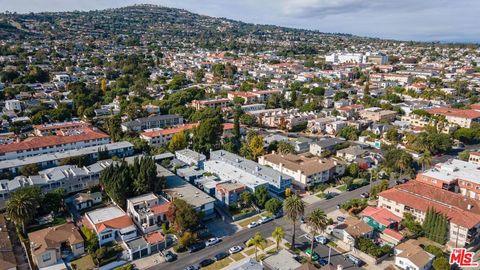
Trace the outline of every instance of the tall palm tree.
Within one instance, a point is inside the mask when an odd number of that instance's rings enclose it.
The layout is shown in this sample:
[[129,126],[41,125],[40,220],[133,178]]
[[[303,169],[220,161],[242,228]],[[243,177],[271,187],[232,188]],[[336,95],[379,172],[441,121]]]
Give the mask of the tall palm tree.
[[408,155],[409,154],[403,153],[398,157],[397,164],[397,165],[400,170],[400,177],[402,177],[404,172],[408,167],[409,165],[410,159]]
[[254,247],[255,245],[255,256],[257,263],[258,261],[258,255],[257,257],[258,248],[264,249],[267,242],[265,238],[258,232],[254,235],[254,237],[249,240],[248,239],[247,246],[253,245]]
[[36,213],[37,206],[37,202],[35,198],[31,193],[26,190],[19,190],[12,193],[6,204],[6,212],[9,218],[13,220],[18,226],[22,225],[22,231],[26,236],[26,223],[33,219]]
[[320,232],[321,234],[326,229],[328,222],[327,216],[326,216],[325,212],[321,209],[314,209],[306,218],[306,222],[310,229],[312,234],[311,247],[312,252],[310,258],[310,260],[312,260],[313,252],[313,247],[315,239],[316,234]]
[[282,227],[276,227],[272,233],[272,237],[275,239],[276,243],[276,249],[278,252],[279,248],[279,245],[281,241],[285,235],[285,233]]
[[431,167],[432,161],[432,156],[430,152],[431,151],[425,151],[423,155],[419,158],[419,161],[422,166],[422,171],[425,171],[430,165]]
[[289,197],[284,201],[284,205],[283,207],[286,218],[292,222],[292,227],[293,229],[292,234],[291,249],[293,250],[295,247],[295,241],[296,223],[297,219],[304,215],[305,209],[305,204],[298,195],[293,195]]

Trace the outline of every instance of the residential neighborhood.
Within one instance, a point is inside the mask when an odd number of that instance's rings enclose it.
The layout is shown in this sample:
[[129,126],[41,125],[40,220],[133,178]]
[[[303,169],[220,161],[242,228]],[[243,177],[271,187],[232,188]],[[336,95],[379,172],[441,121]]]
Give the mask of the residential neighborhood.
[[210,269],[250,270],[363,269],[447,270],[469,268],[455,260],[458,251],[471,257],[471,265],[480,262],[480,47],[476,44],[388,40],[248,23],[192,13],[182,9],[143,4],[102,10],[30,13],[0,12],[0,270],[27,269],[55,270]]

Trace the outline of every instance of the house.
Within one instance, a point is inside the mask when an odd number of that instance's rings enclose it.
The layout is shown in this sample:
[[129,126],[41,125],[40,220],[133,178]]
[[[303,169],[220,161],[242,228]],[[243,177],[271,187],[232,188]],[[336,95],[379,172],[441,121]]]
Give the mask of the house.
[[197,110],[199,110],[205,108],[226,108],[230,104],[230,100],[226,98],[220,98],[222,99],[218,99],[198,100],[193,100],[189,106],[194,108]]
[[382,232],[387,228],[394,229],[398,229],[401,221],[401,218],[393,214],[385,208],[378,208],[370,206],[367,206],[359,215],[363,221],[376,230]]
[[240,194],[246,191],[246,186],[240,183],[224,182],[225,183],[220,183],[216,185],[215,191],[215,196],[217,200],[218,200],[225,205],[228,206],[232,204],[236,204],[239,202],[240,198]]
[[390,122],[394,120],[396,116],[397,112],[389,110],[384,110],[380,108],[376,107],[372,107],[359,111],[359,116],[363,119],[364,119],[375,122],[382,121],[388,121]]
[[263,266],[267,269],[284,270],[292,270],[297,269],[303,265],[294,258],[297,256],[284,249],[281,249],[281,250],[263,259],[262,262]]
[[355,245],[355,239],[359,237],[365,237],[369,238],[373,237],[374,229],[362,220],[358,219],[354,217],[347,217],[344,223],[339,224],[332,229],[332,235],[344,242],[352,247]]
[[141,195],[136,197],[127,199],[127,212],[137,226],[143,233],[148,233],[160,229],[162,224],[167,222],[167,218],[166,215],[168,211],[171,204],[169,201],[162,197],[149,192],[148,194]]
[[350,162],[354,161],[356,159],[361,157],[367,153],[369,152],[358,145],[354,145],[344,149],[338,150],[336,156]]
[[199,124],[195,123],[192,123],[190,124],[185,124],[176,126],[176,127],[164,129],[154,129],[145,131],[140,134],[140,138],[143,140],[147,141],[149,144],[154,145],[163,146],[167,145],[174,135],[178,133],[193,129],[194,128]]
[[21,101],[17,100],[6,100],[5,103],[5,109],[10,111],[14,111],[21,112],[22,110]]
[[76,209],[80,211],[91,207],[102,202],[102,194],[101,192],[97,192],[91,193],[87,192],[89,193],[79,193],[75,194],[72,198],[72,202]]
[[33,262],[38,268],[42,268],[54,265],[62,262],[62,256],[73,255],[73,257],[79,257],[85,253],[84,244],[84,240],[81,235],[78,228],[72,223],[66,223],[64,224],[43,229],[38,231],[32,232],[28,234]]
[[341,144],[345,142],[345,141],[346,140],[333,137],[334,138],[326,137],[328,138],[323,138],[317,141],[311,143],[310,146],[309,152],[314,155],[320,156],[326,151],[333,153],[335,150],[337,145]]
[[394,250],[395,256],[395,266],[401,269],[410,270],[426,270],[431,269],[432,263],[435,257],[434,255],[427,252],[422,248],[420,246],[417,240],[411,239],[407,241],[396,246]]
[[283,194],[286,188],[290,188],[292,183],[292,177],[268,167],[260,164],[254,161],[248,160],[242,157],[224,150],[219,150],[210,152],[210,160],[205,163],[205,171],[216,174],[221,180],[225,180],[237,182],[244,184],[249,190],[253,192],[261,186],[266,186],[271,193],[279,195],[279,194]]
[[123,132],[132,131],[138,132],[149,129],[164,128],[183,124],[183,117],[179,115],[157,115],[155,116],[140,118],[128,122],[122,123],[121,127]]
[[117,239],[126,241],[137,237],[137,231],[134,223],[130,217],[122,210],[115,206],[111,206],[88,212],[84,215],[83,224],[93,230],[98,236],[100,246],[101,246]]
[[448,221],[447,238],[447,246],[452,247],[469,247],[475,245],[480,241],[480,201],[434,186],[416,180],[412,180],[404,184],[399,185],[378,194],[379,198],[377,207],[386,209],[403,219],[405,213],[409,213],[413,215],[418,222],[423,223],[428,209],[433,209],[446,217]]
[[259,157],[259,164],[268,166],[282,173],[292,177],[295,180],[293,184],[304,189],[327,181],[335,177],[344,173],[345,167],[343,163],[330,159],[322,159],[316,156],[289,154],[278,154],[274,152],[273,153]]

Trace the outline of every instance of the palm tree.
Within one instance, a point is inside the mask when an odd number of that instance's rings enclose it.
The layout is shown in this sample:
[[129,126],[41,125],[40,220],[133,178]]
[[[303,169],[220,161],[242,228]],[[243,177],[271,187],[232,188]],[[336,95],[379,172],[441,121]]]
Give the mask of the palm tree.
[[284,211],[286,218],[290,220],[292,223],[293,229],[292,234],[291,249],[293,250],[295,247],[295,241],[296,221],[304,214],[305,210],[305,204],[298,195],[293,195],[289,197],[284,201]]
[[307,216],[306,221],[306,222],[310,228],[312,233],[311,248],[312,254],[311,252],[310,260],[312,260],[313,252],[313,247],[315,239],[315,237],[318,232],[322,233],[326,228],[328,223],[328,221],[327,217],[325,213],[322,209],[315,209]]
[[276,249],[278,252],[279,248],[279,245],[281,241],[285,235],[285,233],[282,227],[276,227],[274,231],[272,233],[272,237],[275,239],[276,243]]
[[402,178],[404,171],[408,168],[410,160],[410,159],[407,153],[402,153],[399,157],[397,161],[397,165],[400,170],[400,175]]
[[267,242],[259,232],[257,232],[249,241],[248,239],[247,246],[253,245],[254,247],[255,245],[255,257],[257,262],[258,262],[258,258],[257,254],[258,248],[261,248],[263,250]]
[[15,222],[17,226],[22,226],[22,231],[26,236],[26,223],[33,219],[36,213],[37,209],[37,200],[27,188],[24,188],[12,193],[6,204],[6,212],[9,218]]
[[432,162],[432,156],[430,152],[431,151],[426,151],[419,159],[419,161],[422,166],[422,171],[425,171],[427,167],[431,166]]

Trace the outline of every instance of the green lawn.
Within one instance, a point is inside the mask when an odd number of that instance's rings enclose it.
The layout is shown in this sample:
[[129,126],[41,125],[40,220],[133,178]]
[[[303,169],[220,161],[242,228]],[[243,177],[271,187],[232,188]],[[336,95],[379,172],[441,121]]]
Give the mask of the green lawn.
[[231,254],[231,258],[236,261],[238,261],[246,257],[241,253],[240,252],[232,255]]
[[41,225],[35,225],[31,226],[28,228],[28,232],[38,231],[39,230],[55,226],[59,225],[64,224],[66,223],[66,219],[63,217],[55,217],[53,221],[53,222]]
[[209,270],[216,270],[224,268],[228,266],[233,261],[228,257],[224,259],[223,259],[212,264],[202,269]]
[[83,270],[87,270],[96,268],[95,267],[95,265],[92,259],[91,255],[87,255],[70,263],[73,265],[76,265],[76,269]]
[[260,219],[260,216],[258,215],[256,215],[254,216],[241,221],[240,223],[239,221],[239,225],[244,228],[247,227],[248,224],[255,221],[255,222]]
[[346,185],[342,185],[335,188],[342,192],[345,192],[347,189]]
[[249,256],[253,255],[255,252],[255,248],[254,247],[246,250],[245,251],[244,253],[248,255]]

